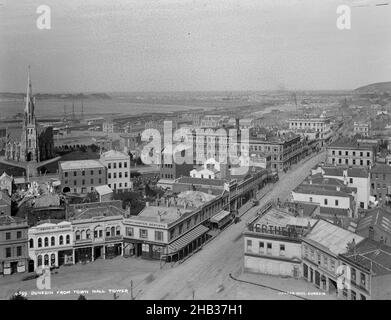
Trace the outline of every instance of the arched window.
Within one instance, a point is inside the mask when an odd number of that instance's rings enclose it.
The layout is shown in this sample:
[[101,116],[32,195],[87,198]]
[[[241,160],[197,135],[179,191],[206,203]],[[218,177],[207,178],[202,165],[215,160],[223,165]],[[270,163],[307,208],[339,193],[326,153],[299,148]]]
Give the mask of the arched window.
[[42,255],[39,255],[37,261],[37,265],[40,266],[42,265]]
[[80,232],[78,229],[75,234],[76,236],[76,240],[80,240]]
[[66,235],[66,244],[70,244],[70,235]]
[[110,237],[110,227],[106,227],[106,237]]
[[63,245],[64,241],[63,235],[60,235],[59,238],[59,245]]
[[83,230],[81,232],[81,239],[86,239],[86,232],[87,231]]
[[55,246],[55,238],[53,235],[51,238],[51,246]]
[[44,240],[44,246],[47,247],[49,246],[49,241],[48,237],[45,237]]
[[117,226],[116,229],[116,234],[118,237],[121,233],[121,229],[120,226]]
[[42,247],[42,238],[38,238],[38,247]]
[[50,260],[50,265],[53,266],[55,265],[55,255],[53,252],[51,255],[51,260],[50,258],[51,262]]
[[49,266],[49,255],[47,254],[45,254],[44,259],[44,264],[45,266]]
[[86,237],[87,239],[91,239],[91,230],[89,229],[87,229],[86,233]]
[[115,226],[111,227],[111,236],[115,236],[115,227],[113,227]]
[[29,248],[33,248],[34,246],[34,240],[31,238],[29,241]]

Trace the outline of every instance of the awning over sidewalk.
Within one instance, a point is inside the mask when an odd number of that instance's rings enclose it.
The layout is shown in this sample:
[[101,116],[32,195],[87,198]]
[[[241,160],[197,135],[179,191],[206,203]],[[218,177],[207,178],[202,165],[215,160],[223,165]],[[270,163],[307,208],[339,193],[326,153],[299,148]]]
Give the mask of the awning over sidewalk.
[[230,212],[225,210],[223,210],[219,212],[210,219],[211,222],[219,223],[220,222],[225,218],[229,216],[230,214]]
[[200,225],[195,228],[170,244],[169,247],[169,251],[174,252],[178,251],[183,248],[196,239],[201,236],[205,233],[209,231],[209,228],[206,227],[202,225]]

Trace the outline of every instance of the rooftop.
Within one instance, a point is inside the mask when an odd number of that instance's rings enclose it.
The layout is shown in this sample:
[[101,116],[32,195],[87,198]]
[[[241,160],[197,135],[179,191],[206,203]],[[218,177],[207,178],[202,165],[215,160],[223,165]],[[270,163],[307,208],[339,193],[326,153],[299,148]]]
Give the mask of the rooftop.
[[365,211],[365,216],[359,220],[358,225],[356,231],[359,235],[368,236],[370,226],[375,226],[379,229],[386,233],[391,234],[391,212],[382,207],[378,207]]
[[364,239],[364,238],[354,233],[344,229],[329,222],[321,219],[315,225],[310,232],[306,235],[305,240],[310,243],[318,246],[324,249],[329,251],[335,255],[341,254],[347,252],[347,246],[354,238],[356,245]]
[[113,193],[113,190],[107,185],[102,185],[100,186],[96,186],[95,189],[98,194],[102,196],[103,195],[105,195]]
[[83,169],[100,168],[104,168],[103,164],[97,160],[75,160],[73,161],[68,161],[60,162],[61,169],[64,170],[72,170]]
[[323,167],[324,175],[329,176],[333,176],[342,177],[346,175],[348,177],[368,178],[368,171],[366,168],[362,167],[349,167],[341,166],[339,167]]
[[129,159],[129,156],[126,154],[122,152],[114,150],[110,150],[101,154],[101,158],[106,158],[121,159],[125,159],[123,158]]
[[84,204],[70,205],[68,209],[68,213],[72,221],[73,220],[80,220],[107,217],[124,216],[125,212],[122,209],[122,205],[120,200],[116,200],[114,201],[100,202],[86,203]]
[[329,145],[328,148],[329,149],[333,149],[335,148],[340,149],[359,150],[366,150],[371,151],[373,150],[371,146],[366,146],[361,144],[354,141],[347,141],[341,140],[343,141],[337,140]]
[[386,164],[384,164],[376,163],[371,169],[371,173],[384,174],[391,174],[391,166]]
[[383,244],[367,238],[365,239],[356,246],[354,251],[351,251],[342,255],[345,258],[352,262],[372,271],[374,276],[379,276],[389,274],[391,274],[391,248]]
[[199,185],[204,185],[220,187],[224,187],[224,184],[228,182],[227,180],[219,179],[209,179],[195,178],[185,176],[178,178],[176,181],[176,183],[192,184]]

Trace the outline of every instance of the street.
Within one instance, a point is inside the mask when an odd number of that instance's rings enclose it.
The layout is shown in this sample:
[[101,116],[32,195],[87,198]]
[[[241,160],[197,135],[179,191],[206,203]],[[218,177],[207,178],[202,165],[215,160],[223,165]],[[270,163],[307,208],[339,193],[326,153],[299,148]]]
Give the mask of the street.
[[[225,299],[230,298],[219,293],[232,286],[233,281],[229,276],[230,273],[237,276],[241,271],[243,260],[243,245],[241,235],[245,228],[246,222],[255,215],[257,210],[271,200],[279,198],[282,200],[288,197],[292,189],[299,185],[309,173],[310,169],[318,163],[324,160],[325,152],[318,154],[306,161],[298,164],[292,169],[285,174],[282,174],[279,181],[274,185],[273,189],[262,198],[258,206],[252,208],[244,215],[239,223],[230,226],[213,240],[194,256],[173,268],[167,267],[161,271],[159,275],[155,275],[155,280],[147,284],[143,283],[137,288],[142,291],[137,299],[191,299],[194,295],[199,299]],[[292,288],[285,288],[285,290],[292,290]],[[258,299],[254,295],[253,299]]]

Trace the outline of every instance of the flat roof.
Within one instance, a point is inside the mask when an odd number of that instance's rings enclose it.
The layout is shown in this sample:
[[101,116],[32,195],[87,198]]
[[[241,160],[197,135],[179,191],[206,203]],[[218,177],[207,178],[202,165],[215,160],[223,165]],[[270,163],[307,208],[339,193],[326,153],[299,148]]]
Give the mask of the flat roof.
[[68,161],[60,162],[61,169],[64,170],[71,170],[82,169],[99,168],[103,168],[104,166],[100,161],[96,160],[76,160],[72,161]]
[[96,192],[100,195],[104,195],[113,193],[113,190],[107,185],[102,185],[100,186],[96,186],[95,188]]

